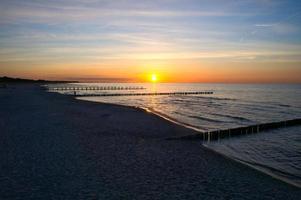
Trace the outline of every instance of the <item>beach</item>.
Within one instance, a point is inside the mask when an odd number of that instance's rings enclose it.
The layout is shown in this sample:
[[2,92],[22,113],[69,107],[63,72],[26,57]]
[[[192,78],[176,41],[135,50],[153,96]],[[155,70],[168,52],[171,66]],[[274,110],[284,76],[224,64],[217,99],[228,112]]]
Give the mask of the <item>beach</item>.
[[67,96],[42,90],[39,84],[13,84],[0,90],[0,194],[0,199],[299,199],[301,192],[298,188],[287,184],[207,149],[197,140],[166,140],[170,138],[196,134],[196,132],[139,109],[123,106],[90,102],[77,100],[71,96]]

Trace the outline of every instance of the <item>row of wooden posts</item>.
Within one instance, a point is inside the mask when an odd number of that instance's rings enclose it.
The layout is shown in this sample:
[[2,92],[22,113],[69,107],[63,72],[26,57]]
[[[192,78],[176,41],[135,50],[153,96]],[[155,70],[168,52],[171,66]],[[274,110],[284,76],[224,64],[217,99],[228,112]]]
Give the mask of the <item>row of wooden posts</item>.
[[96,96],[149,96],[166,95],[201,95],[213,94],[213,92],[201,91],[203,92],[149,92],[141,93],[139,92],[135,93],[111,93],[89,94],[78,94],[75,92],[74,91],[73,95],[79,97]]
[[182,139],[193,140],[197,139],[198,140],[209,141],[213,141],[225,138],[230,138],[236,136],[240,136],[244,135],[260,133],[261,132],[270,130],[275,129],[288,127],[301,125],[301,118],[297,118],[297,119],[286,120],[277,122],[265,123],[247,126],[228,129],[223,130],[219,130],[204,132],[200,132],[199,134],[191,135],[175,138],[170,138],[173,139]]
[[98,87],[100,86],[95,87],[91,86],[84,87],[82,86],[78,87],[72,86],[73,87],[67,86],[69,87],[48,87],[48,90],[55,91],[76,91],[93,90],[139,90],[146,89],[140,86],[129,86],[125,87],[121,86],[104,86]]

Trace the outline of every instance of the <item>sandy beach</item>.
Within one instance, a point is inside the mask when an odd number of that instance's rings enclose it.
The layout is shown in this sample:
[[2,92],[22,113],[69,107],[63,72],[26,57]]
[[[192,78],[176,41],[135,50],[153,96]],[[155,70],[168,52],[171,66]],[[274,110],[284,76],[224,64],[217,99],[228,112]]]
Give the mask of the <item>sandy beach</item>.
[[44,91],[38,84],[14,84],[0,90],[0,199],[299,199],[301,190],[232,160],[226,158],[201,146],[201,142],[196,140],[167,140],[167,138],[195,134],[196,132],[139,109],[77,100],[72,97]]

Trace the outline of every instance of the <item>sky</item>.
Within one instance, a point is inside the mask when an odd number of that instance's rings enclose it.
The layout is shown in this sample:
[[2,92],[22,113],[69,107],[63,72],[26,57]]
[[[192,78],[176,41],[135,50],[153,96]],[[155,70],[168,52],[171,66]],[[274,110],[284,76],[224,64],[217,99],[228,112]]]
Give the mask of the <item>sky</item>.
[[301,1],[291,0],[153,0],[52,0],[45,1],[33,0],[0,0],[0,76],[8,76],[39,79],[120,82],[146,82],[151,74],[156,74],[160,82],[211,82],[234,83],[301,83]]

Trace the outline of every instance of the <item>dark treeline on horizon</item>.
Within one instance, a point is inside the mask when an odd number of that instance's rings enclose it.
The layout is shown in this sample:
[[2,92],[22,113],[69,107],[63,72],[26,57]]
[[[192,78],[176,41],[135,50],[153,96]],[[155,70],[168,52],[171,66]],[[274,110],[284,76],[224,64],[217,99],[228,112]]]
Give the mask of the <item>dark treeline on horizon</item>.
[[75,81],[61,81],[57,80],[57,81],[44,80],[40,79],[36,80],[31,79],[15,78],[4,76],[2,77],[0,77],[0,83],[64,83],[77,82]]

